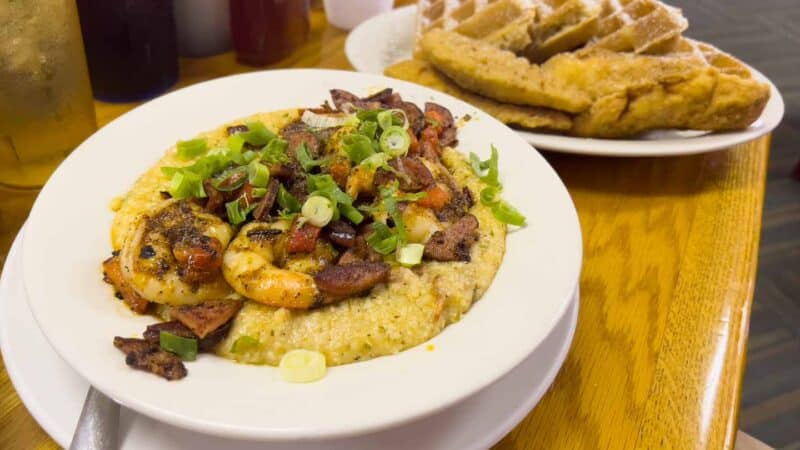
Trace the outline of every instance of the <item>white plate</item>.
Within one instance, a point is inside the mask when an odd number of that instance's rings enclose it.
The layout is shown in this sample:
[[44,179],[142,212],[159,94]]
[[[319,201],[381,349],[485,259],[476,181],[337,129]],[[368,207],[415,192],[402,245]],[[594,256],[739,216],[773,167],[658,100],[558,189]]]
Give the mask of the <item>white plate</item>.
[[[713,133],[698,131],[667,130],[650,132],[637,139],[596,139],[573,137],[533,131],[517,131],[523,138],[537,148],[570,153],[612,156],[661,156],[691,154],[723,149],[749,141],[772,131],[780,122],[784,113],[783,99],[774,84],[759,72],[751,68],[754,77],[769,83],[771,88],[771,98],[759,119],[747,129],[735,132]],[[345,46],[346,55],[354,68],[361,72],[382,74],[385,68],[394,63],[411,57],[414,39],[416,6],[412,5],[394,10],[374,17],[362,23],[348,35]]]
[[[32,311],[43,332],[59,354],[97,389],[136,411],[176,426],[228,437],[270,440],[316,439],[349,436],[389,427],[434,413],[469,396],[500,378],[532,353],[565,313],[579,276],[582,246],[577,215],[566,189],[546,161],[511,130],[485,114],[475,114],[474,108],[449,96],[408,83],[372,75],[328,70],[280,70],[237,75],[191,86],[149,102],[105,126],[73,152],[51,177],[33,206],[24,235],[23,271]],[[110,288],[102,282],[99,264],[111,249],[107,238],[112,215],[107,206],[111,197],[122,193],[176,141],[253,112],[320,104],[334,87],[361,93],[390,85],[410,101],[438,101],[458,116],[469,112],[476,118],[459,130],[460,149],[488,157],[491,143],[501,150],[500,171],[507,199],[528,217],[531,225],[508,236],[507,254],[491,288],[463,319],[430,341],[437,349],[431,353],[422,345],[393,356],[332,368],[321,382],[304,385],[284,383],[272,367],[240,365],[206,354],[189,366],[190,376],[179,382],[169,382],[127,367],[121,354],[111,345],[112,337],[138,335],[152,318],[135,316],[113,299]]]
[[[536,351],[519,366],[494,384],[460,403],[428,418],[395,428],[358,437],[316,442],[303,442],[288,444],[268,444],[224,439],[183,430],[155,421],[125,408],[121,412],[121,449],[200,450],[222,449],[239,450],[321,450],[394,449],[423,448],[430,450],[463,450],[488,448],[500,439],[525,417],[551,384],[569,349],[577,320],[578,302],[577,294],[568,312]],[[68,448],[89,384],[60,359],[46,341],[33,318],[27,303],[21,277],[20,238],[9,254],[0,286],[0,346],[7,371],[24,404],[46,432],[62,446]],[[551,366],[541,361],[554,361]]]

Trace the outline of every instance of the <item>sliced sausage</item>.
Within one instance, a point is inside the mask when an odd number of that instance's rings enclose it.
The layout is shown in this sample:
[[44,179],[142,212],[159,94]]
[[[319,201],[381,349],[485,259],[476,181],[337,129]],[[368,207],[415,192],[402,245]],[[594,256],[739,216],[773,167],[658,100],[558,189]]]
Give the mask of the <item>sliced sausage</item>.
[[279,189],[279,182],[275,179],[270,179],[270,180],[267,186],[267,193],[259,201],[253,213],[254,220],[262,220],[266,219],[276,200]]
[[199,352],[212,352],[218,343],[226,337],[232,325],[232,321],[229,321],[202,339],[198,338],[191,330],[180,322],[176,321],[163,322],[154,324],[148,326],[143,334],[144,339],[156,345],[160,345],[160,335],[161,331],[165,331],[175,335],[189,339],[197,339]]
[[390,267],[387,263],[361,261],[348,264],[332,266],[320,272],[313,277],[320,292],[326,297],[323,304],[343,298],[364,293],[380,283],[387,281],[390,271]]
[[406,177],[400,177],[399,186],[401,190],[409,192],[417,192],[435,184],[435,179],[427,167],[419,158],[413,157],[403,157],[392,160],[390,164]]
[[158,346],[151,343],[144,339],[124,338],[118,336],[114,338],[114,345],[126,355],[125,361],[128,366],[155,374],[169,380],[176,380],[184,378],[187,374],[186,368],[178,356],[163,350]]
[[180,306],[171,312],[171,318],[180,322],[188,328],[196,335],[200,338],[204,338],[227,322],[236,315],[242,306],[242,302],[230,300],[215,300],[193,305]]
[[149,305],[148,301],[140,296],[124,279],[122,272],[118,254],[117,253],[103,262],[104,281],[113,285],[127,306],[133,311],[138,314],[144,314],[147,310]]
[[355,244],[357,233],[354,227],[348,223],[342,220],[338,220],[330,223],[326,228],[328,238],[331,242],[340,247],[352,248]]
[[309,130],[308,126],[301,122],[295,122],[284,127],[281,131],[282,138],[286,140],[288,144],[287,149],[287,153],[294,159],[296,159],[296,151],[302,144],[306,144],[309,155],[313,158],[319,157],[321,146],[321,141],[316,135]]
[[470,261],[470,249],[473,243],[477,241],[478,237],[478,229],[479,223],[476,217],[470,214],[466,214],[444,231],[436,231],[425,245],[424,256],[430,259],[438,261],[462,261],[466,262]]

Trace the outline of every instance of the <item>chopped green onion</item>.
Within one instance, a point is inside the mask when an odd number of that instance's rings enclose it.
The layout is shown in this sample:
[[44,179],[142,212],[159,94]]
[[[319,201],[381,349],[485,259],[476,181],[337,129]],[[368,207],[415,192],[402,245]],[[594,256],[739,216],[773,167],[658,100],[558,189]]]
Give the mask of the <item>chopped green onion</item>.
[[393,115],[392,110],[386,110],[378,113],[376,117],[377,122],[381,129],[385,130],[394,125],[393,120]]
[[231,224],[236,225],[246,221],[248,211],[242,209],[240,200],[238,199],[232,201],[225,204],[228,220]]
[[421,263],[424,251],[424,244],[413,243],[412,244],[408,244],[402,247],[397,250],[397,259],[400,264],[407,267],[415,266]]
[[213,180],[213,186],[218,190],[226,192],[233,191],[243,186],[248,177],[248,168],[245,166],[239,166],[230,168],[215,176]]
[[314,159],[310,156],[309,151],[307,145],[303,142],[296,150],[296,157],[302,168],[307,172],[316,167],[324,165],[328,161],[324,158]]
[[255,198],[261,198],[265,196],[267,192],[267,188],[258,188],[258,187],[252,189],[252,197]]
[[382,255],[387,255],[391,253],[396,249],[398,242],[398,238],[395,234],[385,238],[380,238],[380,236],[377,232],[373,232],[373,233],[367,236],[366,240],[369,245],[376,251]]
[[356,116],[361,122],[368,121],[377,122],[377,115],[384,110],[381,109],[375,109],[371,110],[361,110],[357,111]]
[[227,144],[228,149],[234,152],[241,152],[245,142],[244,138],[240,134],[236,134],[228,137]]
[[301,210],[301,214],[308,219],[308,222],[317,227],[324,227],[332,220],[334,213],[334,208],[332,202],[328,199],[324,197],[315,195],[310,195],[303,205]]
[[341,203],[338,205],[338,209],[341,214],[351,222],[356,225],[360,224],[364,219],[363,214],[356,208],[349,204]]
[[469,158],[470,164],[475,174],[480,177],[482,174],[483,169],[482,169],[480,157],[476,154],[474,152],[470,152]]
[[178,355],[182,360],[191,361],[195,361],[198,350],[198,343],[196,339],[186,338],[164,331],[159,332],[159,344],[162,349]]
[[481,163],[481,169],[488,169],[487,174],[480,179],[489,185],[493,185],[495,186],[499,185],[498,153],[497,149],[492,144],[491,149],[491,155],[490,159]]
[[235,340],[231,348],[231,352],[235,354],[243,353],[244,352],[255,347],[259,343],[258,339],[248,335],[242,335]]
[[266,128],[266,126],[261,122],[251,122],[247,123],[248,131],[238,134],[249,144],[260,147],[266,145],[271,141],[276,138],[275,134]]
[[427,192],[422,191],[415,193],[406,193],[396,194],[395,197],[397,201],[404,202],[416,202],[427,197]]
[[279,163],[285,163],[289,161],[289,158],[287,154],[288,143],[284,140],[277,138],[270,141],[264,149],[262,153],[261,159],[268,164]]
[[372,170],[388,165],[389,155],[385,153],[376,153],[361,161],[360,165]]
[[203,188],[202,179],[196,174],[190,171],[178,171],[173,174],[168,191],[173,198],[179,199],[183,199],[195,197],[200,198],[206,197],[206,194]]
[[342,139],[343,148],[349,159],[353,162],[357,164],[369,157],[375,153],[372,145],[372,141],[367,137],[361,134],[354,133],[346,136]]
[[277,200],[280,207],[285,211],[289,213],[296,213],[301,210],[301,206],[299,202],[290,192],[286,190],[282,184],[281,184],[278,191]]
[[380,146],[381,150],[392,156],[399,156],[403,155],[408,151],[411,141],[407,130],[397,126],[392,126],[386,129],[385,129],[380,138]]
[[488,206],[491,206],[500,201],[500,193],[502,192],[502,188],[498,186],[488,186],[481,191],[480,194],[481,203]]
[[249,163],[255,160],[260,157],[259,153],[256,152],[252,150],[246,150],[242,155],[242,157],[245,163]]
[[357,132],[371,140],[375,138],[375,135],[377,131],[378,125],[377,123],[369,121],[365,121],[360,123],[358,127]]
[[408,121],[405,112],[399,109],[392,109],[379,112],[376,116],[377,122],[381,129],[385,130],[393,126],[399,126],[405,129],[408,127]]
[[206,138],[197,138],[186,141],[179,141],[177,144],[177,156],[183,160],[194,158],[206,152],[208,148]]
[[404,223],[401,211],[399,209],[396,196],[398,187],[397,182],[396,182],[388,186],[383,186],[379,188],[380,195],[381,195],[384,207],[389,215],[395,223],[395,230],[397,234],[399,242],[402,246],[406,241],[406,235]]
[[492,206],[492,213],[498,220],[504,223],[517,226],[524,226],[526,223],[526,218],[516,209],[508,203],[502,200],[500,200]]
[[325,356],[319,352],[300,349],[288,351],[281,359],[279,365],[279,372],[284,380],[291,383],[305,383],[317,381],[325,376],[326,372],[326,363]]
[[252,186],[261,188],[266,186],[269,181],[270,175],[268,167],[261,163],[257,161],[251,161],[247,166],[248,181]]

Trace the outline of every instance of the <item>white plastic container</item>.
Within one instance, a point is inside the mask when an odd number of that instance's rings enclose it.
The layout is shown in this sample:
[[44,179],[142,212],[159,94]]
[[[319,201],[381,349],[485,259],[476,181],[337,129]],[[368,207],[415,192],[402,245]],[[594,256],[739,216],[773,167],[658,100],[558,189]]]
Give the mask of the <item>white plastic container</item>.
[[324,0],[324,7],[328,22],[340,29],[350,30],[362,22],[374,16],[392,9],[394,0]]
[[179,51],[180,55],[197,57],[202,56],[207,56],[224,52],[231,48],[230,18],[229,0],[174,0],[174,10]]

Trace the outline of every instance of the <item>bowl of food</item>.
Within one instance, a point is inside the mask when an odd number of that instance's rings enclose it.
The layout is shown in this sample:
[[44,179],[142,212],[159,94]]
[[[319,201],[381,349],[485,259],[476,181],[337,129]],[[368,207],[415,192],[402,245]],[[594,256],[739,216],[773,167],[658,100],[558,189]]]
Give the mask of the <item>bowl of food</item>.
[[322,70],[280,70],[227,77],[176,91],[131,111],[100,130],[71,155],[45,186],[31,213],[24,239],[23,272],[33,314],[55,351],[95,387],[129,408],[174,425],[230,437],[267,440],[320,439],[364,433],[420,418],[458,402],[495,381],[525,359],[553,329],[569,306],[581,265],[580,227],[568,192],[544,159],[509,129],[470,105],[420,86],[379,76]]

